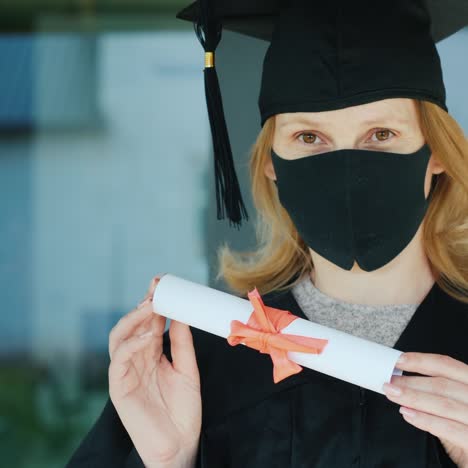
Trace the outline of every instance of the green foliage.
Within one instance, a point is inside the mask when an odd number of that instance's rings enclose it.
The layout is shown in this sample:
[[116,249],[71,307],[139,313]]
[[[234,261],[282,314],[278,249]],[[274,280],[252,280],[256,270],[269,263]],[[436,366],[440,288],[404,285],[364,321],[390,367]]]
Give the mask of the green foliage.
[[[2,466],[10,466],[20,468],[46,468],[63,467],[96,418],[97,414],[91,414],[87,409],[89,405],[89,395],[81,395],[78,401],[68,402],[64,399],[60,387],[46,370],[24,364],[0,368],[0,452],[2,456]],[[103,402],[107,395],[103,393],[100,398]]]

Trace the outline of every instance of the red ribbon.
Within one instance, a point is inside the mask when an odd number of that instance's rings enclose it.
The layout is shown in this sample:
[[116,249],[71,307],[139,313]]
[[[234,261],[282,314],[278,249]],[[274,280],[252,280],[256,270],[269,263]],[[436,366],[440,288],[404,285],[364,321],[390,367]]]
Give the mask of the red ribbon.
[[321,354],[329,340],[297,335],[283,334],[279,332],[299,317],[294,315],[289,311],[265,306],[257,289],[254,290],[248,293],[248,297],[254,308],[246,324],[237,320],[231,321],[231,332],[227,339],[228,343],[233,346],[243,343],[247,346],[258,350],[262,353],[269,353],[273,362],[273,378],[276,383],[291,375],[301,371],[302,367],[288,358],[287,351],[303,352],[315,354]]

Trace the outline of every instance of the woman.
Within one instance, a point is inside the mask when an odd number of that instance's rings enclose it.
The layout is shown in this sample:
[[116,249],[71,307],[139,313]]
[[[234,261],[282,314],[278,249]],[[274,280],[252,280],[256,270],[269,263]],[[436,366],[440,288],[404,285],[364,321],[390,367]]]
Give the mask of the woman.
[[[468,467],[468,241],[468,144],[462,130],[441,104],[436,91],[425,100],[421,95],[408,96],[399,88],[396,95],[381,94],[360,102],[349,101],[334,110],[275,112],[264,106],[262,129],[253,147],[250,163],[252,193],[258,214],[258,251],[240,255],[224,247],[219,251],[220,272],[233,291],[243,297],[256,286],[266,304],[404,350],[404,360],[397,365],[405,373],[384,386],[385,396],[306,368],[274,385],[271,380],[271,359],[244,346],[231,347],[222,339],[173,320],[165,334],[165,317],[152,312],[151,299],[160,277],[153,278],[144,300],[116,324],[109,335],[109,399],[102,414],[71,459],[68,467],[96,466],[157,467],[334,467],[355,466],[378,467]],[[307,197],[302,185],[298,195],[294,188],[318,173],[325,180],[320,194],[314,193],[321,182],[317,178]],[[387,229],[371,229],[366,225],[371,211]],[[352,217],[343,217],[332,210],[344,205]],[[335,311],[353,312],[357,320],[348,320]],[[350,253],[344,243],[351,232],[354,242]],[[309,171],[301,182],[296,168]],[[350,155],[357,164],[349,173]],[[400,164],[408,164],[408,171],[398,171]],[[424,164],[411,167],[417,156]],[[383,186],[372,184],[372,173]],[[320,208],[322,217],[310,221]],[[338,165],[325,167],[333,157]],[[381,213],[378,207],[395,208]],[[319,198],[327,203],[313,205]],[[324,225],[324,236],[317,234]]]
[[[251,166],[257,207],[264,217],[263,250],[258,251],[257,268],[242,264],[225,248],[221,253],[221,271],[234,289],[240,292],[249,290],[253,284],[260,285],[265,303],[274,306],[280,302],[267,292],[272,286],[272,277],[277,284],[296,276],[296,285],[307,278],[327,297],[361,305],[420,305],[434,286],[446,279],[463,277],[467,244],[466,225],[467,200],[461,188],[468,175],[466,139],[455,121],[433,104],[410,99],[395,98],[328,112],[276,115],[266,124],[253,147]],[[299,378],[307,374],[305,386],[314,387],[321,381],[324,391],[309,393],[315,405],[334,410],[334,396],[327,402],[327,392],[336,393],[345,401],[344,388],[354,386],[306,369],[286,380],[279,391],[236,378],[231,399],[219,382],[248,359],[252,367],[246,374],[264,373],[265,380],[271,380],[271,366],[265,356],[254,356],[252,350],[230,348],[218,337],[206,334],[177,321],[171,321],[170,329],[163,334],[166,318],[152,312],[150,299],[159,280],[155,277],[142,303],[119,321],[110,334],[109,400],[100,419],[75,454],[69,466],[118,466],[117,461],[125,466],[170,467],[194,466],[198,456],[203,457],[205,466],[223,466],[234,456],[229,452],[245,447],[245,466],[271,466],[273,452],[278,458],[290,453],[290,448],[278,448],[283,438],[281,427],[290,428],[291,411],[285,404],[299,395],[280,401],[278,397],[300,388]],[[354,146],[371,149],[381,147],[396,152],[411,152],[425,141],[438,150],[431,156],[424,179],[424,195],[428,195],[434,174],[440,174],[431,204],[416,235],[394,260],[378,270],[365,273],[356,263],[349,272],[338,267],[304,245],[285,213],[280,210],[271,180],[276,177],[267,151],[270,146],[284,155],[329,151],[334,148]],[[408,436],[405,424],[434,435],[441,441],[445,454],[434,446],[424,447],[425,460],[401,459],[385,466],[468,466],[468,353],[466,340],[456,343],[456,326],[463,328],[461,335],[466,336],[468,321],[468,298],[451,296],[440,289],[437,294],[446,296],[447,310],[434,306],[434,313],[446,314],[445,331],[454,341],[451,350],[464,353],[464,362],[445,354],[408,352],[401,369],[430,376],[394,376],[391,383],[404,392],[397,397],[385,388],[389,404],[381,406],[394,415],[400,406],[405,412],[387,426],[401,432],[395,439],[403,447],[405,437],[411,437],[410,450],[417,450],[422,442],[411,430]],[[205,453],[199,453],[202,411],[199,366],[207,384],[203,408],[219,415],[207,417],[203,441]],[[432,335],[431,317],[424,316],[421,329],[414,328],[407,347]],[[334,433],[333,439],[347,438],[352,428],[335,423],[322,433]],[[385,453],[385,442],[391,446],[392,435],[367,451]],[[314,125],[294,127],[295,117],[304,117]],[[264,439],[246,429],[251,425],[267,434]],[[264,451],[264,459],[255,459],[255,445]],[[368,406],[373,398],[383,400],[384,396],[368,392]],[[387,126],[364,124],[371,117]],[[311,440],[320,440],[320,435],[308,428]],[[328,460],[340,460],[340,455],[330,452]],[[437,226],[452,226],[436,234]],[[288,242],[284,240],[285,225],[289,230]],[[327,466],[317,458],[313,466]],[[426,347],[438,349],[435,340]],[[451,310],[457,315],[458,323],[450,316]],[[238,354],[226,359],[225,353]],[[273,275],[283,271],[283,278]],[[291,282],[285,291],[294,289]],[[258,438],[258,444],[247,443]],[[450,176],[445,168],[454,170]],[[382,424],[387,419],[381,414]]]

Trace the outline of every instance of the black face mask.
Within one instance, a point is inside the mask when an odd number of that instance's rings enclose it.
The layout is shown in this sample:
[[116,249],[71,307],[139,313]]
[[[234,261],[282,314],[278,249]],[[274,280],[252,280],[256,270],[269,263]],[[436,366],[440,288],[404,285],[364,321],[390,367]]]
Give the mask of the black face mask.
[[272,160],[277,179],[278,195],[281,203],[288,213],[306,244],[314,251],[345,270],[350,270],[356,260],[362,270],[371,271],[381,268],[397,256],[411,241],[423,220],[433,189],[426,200],[424,196],[424,180],[432,149],[425,143],[418,151],[408,154],[357,149],[342,149],[289,160],[281,157],[271,149]]

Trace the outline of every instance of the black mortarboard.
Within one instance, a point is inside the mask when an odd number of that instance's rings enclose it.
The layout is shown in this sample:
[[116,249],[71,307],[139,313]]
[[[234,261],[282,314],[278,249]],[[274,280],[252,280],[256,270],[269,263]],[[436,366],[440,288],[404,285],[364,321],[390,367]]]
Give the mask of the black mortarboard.
[[197,36],[205,51],[205,89],[214,149],[217,209],[218,220],[223,218],[223,202],[230,221],[239,227],[242,214],[248,219],[235,171],[214,62],[214,52],[220,40],[222,28],[271,42],[264,58],[260,93],[258,101],[262,127],[268,117],[281,112],[314,112],[336,109],[392,97],[407,97],[428,100],[448,111],[440,59],[435,44],[468,24],[468,0],[394,0],[387,2],[372,0],[327,0],[323,1],[301,0],[198,0],[177,13],[177,18],[193,22]]

